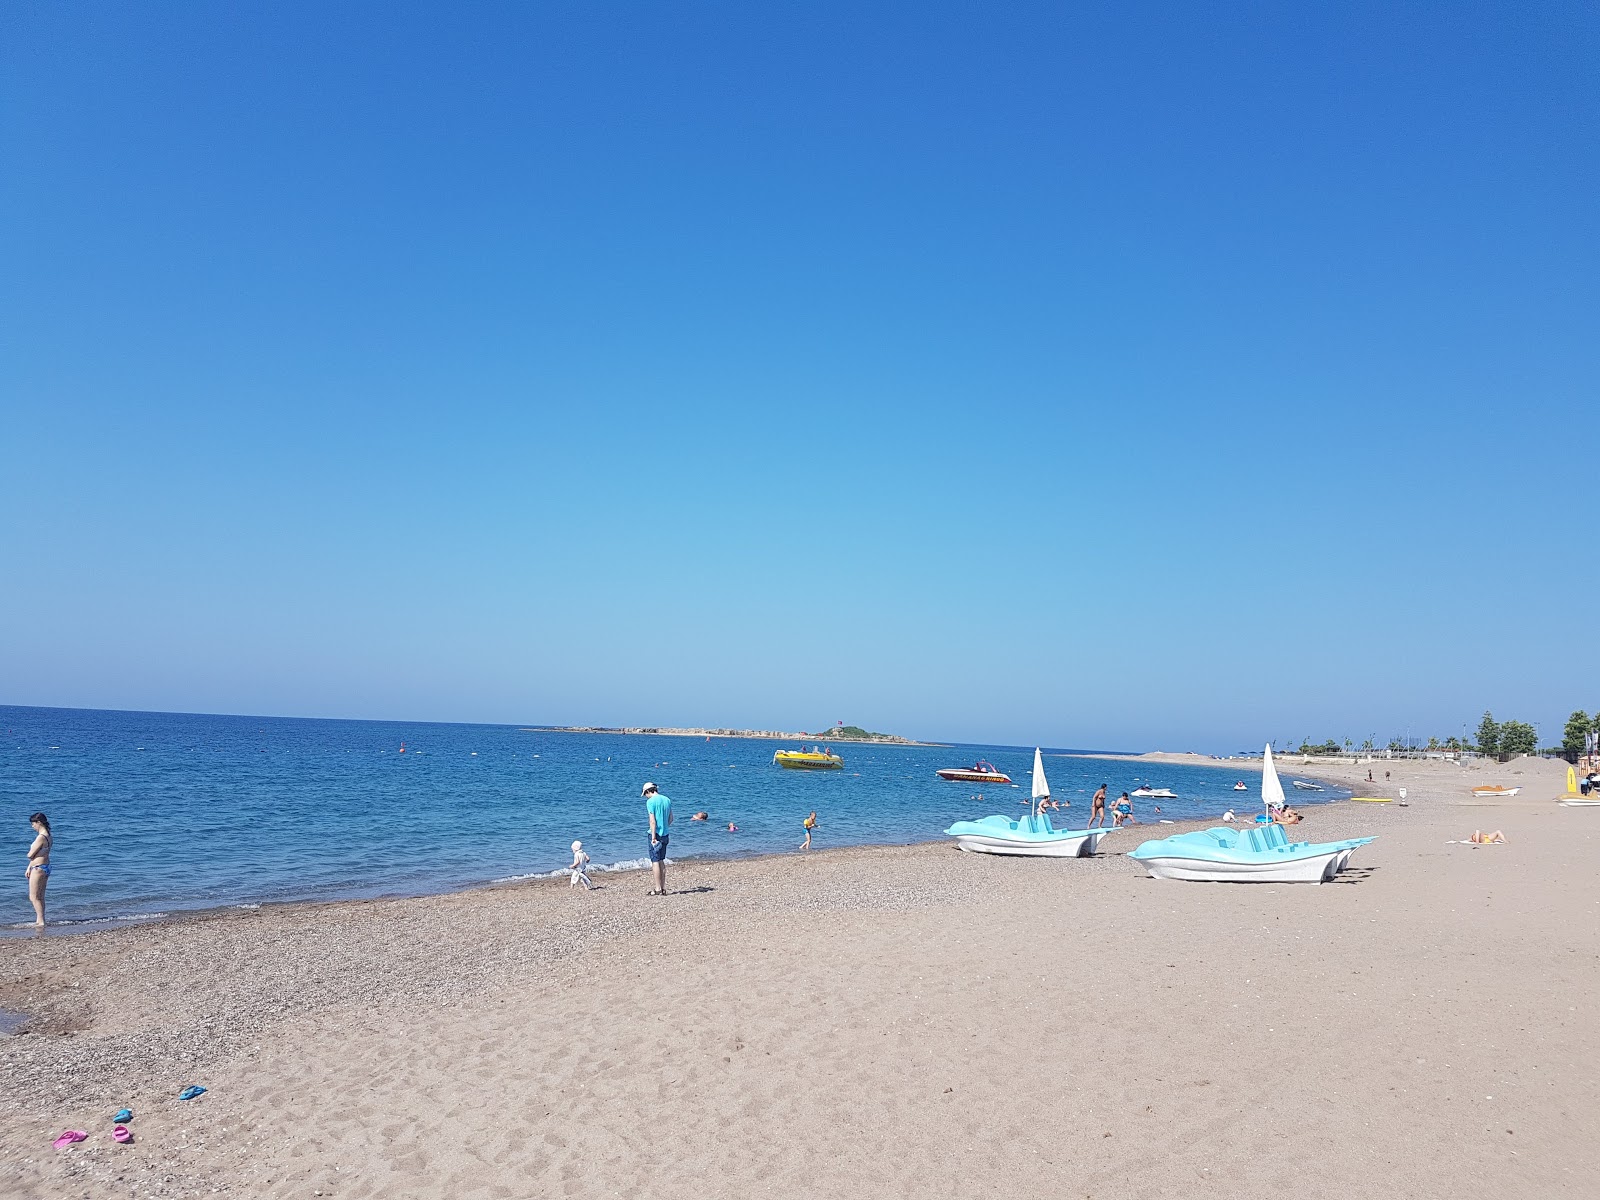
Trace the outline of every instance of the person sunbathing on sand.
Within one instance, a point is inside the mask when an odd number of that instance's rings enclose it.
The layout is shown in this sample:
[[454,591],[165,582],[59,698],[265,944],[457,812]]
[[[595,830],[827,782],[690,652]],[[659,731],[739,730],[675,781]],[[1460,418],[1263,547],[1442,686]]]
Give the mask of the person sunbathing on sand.
[[1273,822],[1285,825],[1291,825],[1299,822],[1304,819],[1301,814],[1286,805],[1283,809],[1273,809]]
[[1491,844],[1504,844],[1506,840],[1502,831],[1497,830],[1487,834],[1475,830],[1470,840],[1471,843],[1484,845]]

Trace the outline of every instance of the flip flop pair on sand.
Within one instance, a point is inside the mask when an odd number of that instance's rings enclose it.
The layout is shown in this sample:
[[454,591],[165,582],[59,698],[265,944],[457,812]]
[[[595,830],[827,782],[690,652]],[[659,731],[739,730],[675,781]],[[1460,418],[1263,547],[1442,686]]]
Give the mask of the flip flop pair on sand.
[[[133,1134],[126,1124],[133,1119],[133,1111],[127,1107],[117,1111],[112,1118],[114,1123],[112,1134],[113,1140],[120,1144],[130,1144],[133,1140]],[[53,1147],[58,1150],[85,1140],[90,1136],[86,1131],[66,1130],[53,1141]],[[208,1089],[197,1085],[186,1087],[179,1095],[178,1100],[190,1100],[204,1094]]]
[[[53,1147],[59,1150],[73,1144],[87,1140],[89,1135],[86,1131],[68,1130],[59,1135],[53,1143]],[[133,1139],[133,1135],[125,1124],[119,1123],[114,1125],[112,1134],[113,1140],[120,1144],[129,1144]]]

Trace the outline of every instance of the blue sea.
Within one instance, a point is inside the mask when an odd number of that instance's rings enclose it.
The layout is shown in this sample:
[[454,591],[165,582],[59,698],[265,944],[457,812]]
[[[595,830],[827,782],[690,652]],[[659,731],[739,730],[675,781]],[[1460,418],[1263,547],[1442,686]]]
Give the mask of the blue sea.
[[[936,841],[951,821],[1025,809],[1033,747],[984,746],[908,747],[839,743],[846,768],[835,772],[787,771],[772,764],[773,750],[796,744],[764,740],[580,734],[507,726],[170,714],[0,706],[0,836],[15,844],[13,886],[0,901],[0,929],[32,921],[22,873],[32,811],[45,810],[56,834],[48,901],[50,921],[92,926],[206,908],[286,901],[437,892],[558,872],[570,859],[570,842],[580,838],[600,869],[642,866],[648,840],[640,787],[651,780],[674,801],[670,860],[793,851],[808,811],[819,813],[818,847]],[[1074,825],[1086,819],[1092,790],[1106,782],[1113,797],[1144,782],[1178,792],[1180,800],[1134,805],[1140,822],[1205,817],[1259,803],[1258,779],[1236,767],[1163,766],[1047,756],[1045,769],[1056,798],[1073,800]],[[937,779],[936,768],[968,765],[981,755],[1012,776],[1017,786],[989,789]],[[1250,794],[1232,792],[1236,777],[1252,785]],[[1295,800],[1348,796],[1332,789]],[[689,823],[696,810],[710,812],[710,822]]]

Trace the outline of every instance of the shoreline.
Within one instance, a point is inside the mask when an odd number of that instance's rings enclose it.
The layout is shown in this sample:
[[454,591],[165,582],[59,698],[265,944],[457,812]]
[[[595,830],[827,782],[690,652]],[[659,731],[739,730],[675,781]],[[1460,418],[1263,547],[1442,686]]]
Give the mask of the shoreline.
[[[1600,931],[1577,916],[1600,904],[1600,880],[1586,854],[1594,816],[1544,800],[1486,815],[1455,808],[1462,779],[1413,771],[1391,781],[1412,789],[1410,806],[1312,803],[1296,834],[1314,841],[1377,833],[1339,880],[1322,886],[1194,884],[1152,880],[1125,853],[1147,837],[1215,823],[1208,819],[1118,831],[1093,859],[1052,860],[963,855],[946,844],[846,847],[677,863],[665,900],[646,898],[643,874],[609,873],[590,894],[541,878],[415,898],[285,902],[97,931],[98,937],[0,941],[0,1009],[31,1014],[26,1032],[0,1039],[0,1190],[9,1197],[244,1194],[449,1197],[500,1188],[511,1194],[746,1196],[803,1170],[811,1195],[952,1194],[951,1179],[980,1176],[1023,1198],[1091,1194],[1109,1199],[1194,1191],[1267,1200],[1326,1166],[1327,1146],[1339,1146],[1344,1176],[1399,1195],[1569,1195],[1600,1164],[1599,1043],[1585,1017]],[[1016,1131],[1016,1113],[1045,1107],[1077,1137],[1056,1154]],[[870,1079],[847,1119],[860,1153],[817,1156],[840,1122],[841,1085]],[[1026,1030],[1027,1052],[997,1071],[978,1034]],[[104,1116],[125,1103],[137,1113],[133,1146],[112,1146]],[[665,1123],[697,1153],[672,1159],[638,1131]],[[1261,1108],[1294,1113],[1295,1136],[1260,1139]],[[1506,829],[1506,846],[1473,847],[1462,840],[1486,820]],[[63,1127],[91,1130],[89,1142],[58,1153],[48,1143]],[[1550,778],[1523,774],[1529,792],[1544,797]],[[175,1098],[191,1082],[210,1089],[198,1102]]]
[[[123,929],[229,916],[234,913],[301,906],[358,905],[451,896],[532,885],[565,884],[570,877],[565,867],[552,870],[470,881],[456,886],[394,891],[298,896],[284,899],[255,898],[188,908],[177,907],[153,913],[83,918],[47,924],[43,937],[78,937]],[[762,849],[701,852],[667,860],[670,866],[689,869],[708,863],[757,862],[832,853],[913,848],[955,843],[940,831],[912,841],[852,842],[816,847],[809,851]],[[1213,816],[1175,819],[1136,820],[1130,829],[1177,832],[1208,827],[1222,820],[1222,811],[1239,807],[1224,796],[1217,801],[1224,808]],[[609,877],[649,871],[640,859],[628,859],[589,867],[592,874]],[[0,926],[0,941],[38,939],[41,935],[30,922]],[[1346,797],[1332,796],[1320,799],[1305,799],[1302,806],[1319,808],[1345,803]],[[1250,793],[1237,794],[1248,799]]]

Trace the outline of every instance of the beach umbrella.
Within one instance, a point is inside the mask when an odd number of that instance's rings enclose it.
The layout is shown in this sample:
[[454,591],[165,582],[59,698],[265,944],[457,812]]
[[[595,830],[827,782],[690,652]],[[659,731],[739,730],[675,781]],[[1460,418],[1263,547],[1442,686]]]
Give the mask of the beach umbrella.
[[1271,745],[1265,746],[1262,779],[1262,795],[1265,808],[1270,818],[1272,806],[1284,807],[1286,802],[1282,786],[1274,767]]
[[1049,798],[1049,787],[1045,776],[1040,748],[1036,747],[1032,779],[1032,798],[1035,809],[1039,811],[1040,801]]

